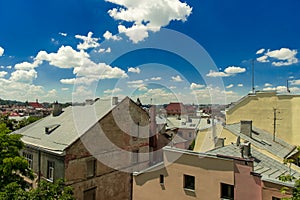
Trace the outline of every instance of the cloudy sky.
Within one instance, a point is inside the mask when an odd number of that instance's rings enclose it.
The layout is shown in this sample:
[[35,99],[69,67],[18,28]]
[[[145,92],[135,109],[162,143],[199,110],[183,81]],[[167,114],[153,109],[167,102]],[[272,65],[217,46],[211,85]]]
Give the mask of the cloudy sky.
[[61,102],[78,101],[96,97],[129,96],[135,99],[139,97],[143,103],[167,103],[171,101],[182,101],[188,103],[231,103],[252,91],[252,62],[254,66],[255,90],[276,90],[281,93],[286,93],[288,81],[291,93],[300,94],[300,68],[299,64],[300,30],[298,25],[300,0],[282,1],[246,1],[234,0],[230,1],[214,0],[207,1],[191,0],[184,1],[176,0],[49,0],[42,1],[28,0],[6,0],[0,2],[0,16],[1,20],[0,39],[0,98],[33,101],[37,100],[52,102],[56,100]]

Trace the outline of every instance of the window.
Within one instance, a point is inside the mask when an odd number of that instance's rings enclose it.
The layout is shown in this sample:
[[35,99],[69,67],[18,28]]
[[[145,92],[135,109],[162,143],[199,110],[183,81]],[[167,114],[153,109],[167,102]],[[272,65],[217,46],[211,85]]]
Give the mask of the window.
[[189,132],[189,138],[192,138],[192,132]]
[[29,153],[23,152],[23,158],[24,156],[26,160],[27,160],[29,168],[32,169],[33,165],[33,155]]
[[84,200],[96,200],[96,187],[88,190],[86,190],[84,192]]
[[184,175],[184,189],[195,190],[195,177],[193,176],[188,175]]
[[47,179],[51,181],[55,180],[54,179],[54,172],[55,162],[51,161],[48,160],[47,163]]
[[93,177],[95,176],[96,168],[96,160],[94,159],[90,160],[88,160],[86,164],[87,164],[87,177],[90,178],[88,177]]
[[138,163],[138,153],[139,151],[138,150],[134,150],[132,153],[132,164],[134,164]]
[[164,183],[164,175],[160,174],[160,184],[163,185]]
[[227,184],[223,183],[221,183],[221,198],[226,199],[228,199],[233,200],[234,198],[234,186],[232,185]]

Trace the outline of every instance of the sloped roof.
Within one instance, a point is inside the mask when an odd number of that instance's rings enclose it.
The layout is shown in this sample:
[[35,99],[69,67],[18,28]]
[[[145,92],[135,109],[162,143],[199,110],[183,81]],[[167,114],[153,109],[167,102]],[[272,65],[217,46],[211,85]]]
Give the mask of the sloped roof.
[[[299,172],[289,168],[289,167],[262,153],[251,147],[251,151],[252,157],[254,161],[254,172],[259,174],[261,175],[263,180],[272,181],[276,180],[277,181],[281,182],[281,184],[286,184],[283,182],[278,179],[280,175],[285,175],[290,174],[296,178],[299,178],[300,176]],[[241,157],[240,151],[240,147],[234,144],[231,144],[226,146],[214,149],[207,152],[207,153],[211,153],[215,155],[221,155],[237,157]]]
[[276,156],[281,158],[285,158],[297,152],[296,146],[292,145],[277,137],[275,137],[275,141],[273,141],[273,136],[272,134],[260,129],[253,126],[252,127],[252,137],[249,137],[245,135],[240,133],[240,123],[236,123],[234,124],[230,124],[225,126],[225,129],[229,130],[232,133],[237,136],[240,136],[241,138],[250,142],[255,146],[260,149],[263,149],[271,153]]
[[165,109],[167,110],[167,113],[177,114],[178,113],[186,113],[186,110],[184,105],[182,104],[184,103],[176,102],[172,102],[170,103],[169,103]]
[[34,108],[43,108],[45,107],[41,104],[37,102],[29,102],[28,104]]
[[[70,106],[64,109],[62,113],[58,116],[54,117],[51,115],[44,118],[36,122],[14,132],[15,133],[23,135],[22,140],[26,145],[30,145],[35,147],[44,149],[44,150],[58,154],[62,154],[65,149],[74,142],[90,128],[97,122],[113,109],[116,106],[112,106],[111,99],[100,99],[92,105],[78,106]],[[46,134],[46,128],[48,128],[49,134]]]

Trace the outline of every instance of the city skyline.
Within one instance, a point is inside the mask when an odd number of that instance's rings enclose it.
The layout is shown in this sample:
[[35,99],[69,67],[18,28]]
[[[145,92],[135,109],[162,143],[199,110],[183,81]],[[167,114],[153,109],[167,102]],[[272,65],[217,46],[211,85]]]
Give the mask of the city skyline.
[[247,3],[238,1],[225,2],[216,0],[208,2],[169,0],[137,2],[133,0],[123,1],[112,0],[100,1],[48,1],[42,2],[14,0],[0,3],[0,17],[3,19],[1,23],[3,28],[0,32],[0,67],[1,98],[25,101],[55,101],[66,102],[96,97],[124,96],[139,97],[143,103],[167,103],[171,101],[182,101],[186,103],[229,103],[237,100],[252,91],[252,61],[254,61],[255,75],[255,90],[275,90],[286,93],[287,80],[292,94],[300,94],[300,81],[298,53],[300,42],[298,37],[300,30],[296,25],[300,14],[296,10],[300,3],[295,0],[288,4],[283,2],[269,2],[252,1]]

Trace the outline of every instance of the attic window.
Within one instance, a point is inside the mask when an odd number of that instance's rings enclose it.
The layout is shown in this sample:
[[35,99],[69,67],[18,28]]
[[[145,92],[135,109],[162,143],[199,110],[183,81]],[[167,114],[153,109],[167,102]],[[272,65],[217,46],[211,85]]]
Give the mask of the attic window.
[[50,125],[45,127],[45,134],[49,135],[50,134],[61,125],[59,124],[53,124],[55,125]]

